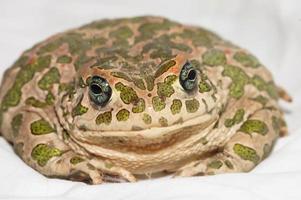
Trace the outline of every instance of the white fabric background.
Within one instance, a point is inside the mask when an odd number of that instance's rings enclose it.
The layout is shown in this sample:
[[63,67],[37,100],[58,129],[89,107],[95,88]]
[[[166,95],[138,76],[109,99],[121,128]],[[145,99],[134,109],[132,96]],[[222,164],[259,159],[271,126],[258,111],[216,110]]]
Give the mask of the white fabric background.
[[301,199],[301,125],[300,121],[301,111],[301,64],[301,3],[297,0],[255,0],[251,1],[233,0],[222,1],[214,0],[207,1],[187,0],[183,1],[169,0],[134,0],[130,1],[120,0],[90,1],[70,0],[52,1],[30,0],[25,1],[7,0],[0,0],[0,74],[16,60],[21,52],[36,43],[57,32],[84,24],[96,19],[112,17],[143,15],[149,14],[166,16],[177,21],[204,26],[216,32],[235,43],[252,51],[272,72],[277,83],[285,87],[292,95],[295,101],[291,104],[282,103],[283,107],[287,112],[286,118],[288,122],[290,135],[277,143],[271,156],[250,173],[240,174],[230,174],[213,176],[176,179],[163,178],[130,184],[109,184],[93,186],[62,180],[46,178],[24,164],[14,153],[6,141],[0,138],[0,198],[7,199],[29,199],[47,197],[51,199],[140,199],[244,199],[285,199],[290,200]]

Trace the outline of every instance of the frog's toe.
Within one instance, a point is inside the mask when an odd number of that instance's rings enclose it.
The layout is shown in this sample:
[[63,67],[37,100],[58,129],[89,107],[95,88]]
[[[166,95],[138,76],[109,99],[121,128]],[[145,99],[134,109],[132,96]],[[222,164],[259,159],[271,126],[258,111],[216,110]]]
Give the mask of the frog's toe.
[[103,183],[103,179],[102,175],[98,170],[94,169],[78,169],[81,170],[83,172],[85,172],[88,176],[90,180],[90,183],[94,185],[100,184]]

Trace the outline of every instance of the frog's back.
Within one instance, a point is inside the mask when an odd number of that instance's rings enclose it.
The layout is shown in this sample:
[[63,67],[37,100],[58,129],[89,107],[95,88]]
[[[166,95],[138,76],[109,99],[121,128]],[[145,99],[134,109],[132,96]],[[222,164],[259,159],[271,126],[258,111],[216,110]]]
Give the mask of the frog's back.
[[[154,86],[153,81],[155,76],[159,76],[162,71],[159,64],[173,57],[179,53],[189,53],[192,57],[194,53],[198,53],[197,47],[201,47],[208,48],[223,42],[218,36],[204,29],[182,25],[160,17],[148,17],[126,18],[121,19],[96,21],[82,27],[57,34],[25,51],[19,59],[4,73],[0,91],[0,97],[1,105],[0,118],[2,123],[1,127],[1,131],[5,137],[11,141],[11,129],[9,123],[12,119],[13,114],[7,113],[15,113],[19,108],[29,105],[36,107],[42,107],[53,106],[54,99],[60,89],[65,89],[70,82],[74,81],[77,71],[85,65],[97,65],[104,69],[109,69],[115,72],[111,75],[133,81],[136,85],[142,89],[152,90]],[[57,82],[61,88],[53,90],[52,85]],[[142,84],[142,79],[145,79],[147,85]]]
[[[192,62],[199,68],[206,67],[219,70],[220,69],[210,67],[216,65],[224,65],[225,71],[233,72],[233,64],[246,73],[246,76],[255,77],[254,84],[260,84],[266,82],[272,82],[272,76],[256,59],[246,51],[222,39],[215,34],[200,27],[188,26],[160,17],[145,16],[147,17],[126,18],[96,21],[81,27],[57,34],[37,44],[25,52],[4,74],[0,90],[0,97],[1,105],[0,110],[1,132],[8,140],[12,140],[13,131],[11,123],[15,118],[15,113],[27,106],[46,109],[53,108],[54,102],[60,91],[69,89],[76,78],[77,71],[88,66],[96,66],[102,69],[111,71],[111,75],[133,83],[139,90],[152,91],[155,86],[155,79],[161,75],[170,63],[162,64],[179,54],[185,54],[188,59],[193,58]],[[277,95],[271,88],[270,95],[277,100]],[[240,93],[233,94],[234,98]]]

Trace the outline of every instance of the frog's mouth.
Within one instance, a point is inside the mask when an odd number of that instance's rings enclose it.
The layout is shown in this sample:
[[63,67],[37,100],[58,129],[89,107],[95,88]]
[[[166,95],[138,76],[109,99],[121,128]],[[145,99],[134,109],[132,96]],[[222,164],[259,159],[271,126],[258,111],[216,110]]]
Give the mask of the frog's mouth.
[[[177,143],[182,142],[190,138],[191,136],[198,135],[205,141],[206,132],[202,131],[211,126],[213,126],[217,120],[217,115],[212,113],[211,114],[207,114],[190,119],[184,122],[180,122],[176,124],[166,127],[154,127],[146,129],[141,130],[121,131],[103,131],[90,129],[88,130],[82,130],[81,128],[75,127],[70,135],[76,143],[82,146],[86,149],[101,149],[111,150],[121,152],[130,152],[141,153],[145,154],[167,148],[167,147],[175,145]],[[92,147],[93,148],[88,148],[88,146]]]

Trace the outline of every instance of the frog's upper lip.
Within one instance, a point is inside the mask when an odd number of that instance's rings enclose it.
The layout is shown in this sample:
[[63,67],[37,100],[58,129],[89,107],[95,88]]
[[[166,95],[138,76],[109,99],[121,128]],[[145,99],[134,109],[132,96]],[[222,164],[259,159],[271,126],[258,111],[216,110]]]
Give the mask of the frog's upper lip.
[[194,146],[194,143],[199,144],[201,139],[206,137],[214,125],[218,118],[217,115],[213,116],[209,114],[199,116],[179,124],[175,124],[167,127],[157,127],[136,131],[104,131],[104,132],[92,130],[82,131],[78,129],[74,129],[70,135],[73,141],[92,154],[110,158],[114,157],[120,159],[121,159],[130,155],[141,155],[137,157],[132,157],[132,159],[144,160],[140,156],[152,157],[150,153],[154,156],[159,156],[160,155],[154,152],[159,152],[162,150],[173,149],[175,150],[179,147],[183,148],[183,146]]
[[91,136],[96,137],[119,137],[134,138],[136,137],[148,139],[153,139],[171,134],[172,134],[179,131],[176,130],[181,130],[190,127],[196,126],[200,126],[200,129],[205,128],[211,124],[215,121],[216,121],[216,117],[213,117],[212,114],[205,114],[188,120],[180,123],[174,124],[170,126],[164,127],[154,127],[138,130],[120,130],[104,131],[98,130],[88,129],[85,131],[83,131],[79,129],[73,130],[73,133],[76,138],[83,138]]

